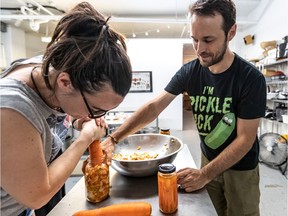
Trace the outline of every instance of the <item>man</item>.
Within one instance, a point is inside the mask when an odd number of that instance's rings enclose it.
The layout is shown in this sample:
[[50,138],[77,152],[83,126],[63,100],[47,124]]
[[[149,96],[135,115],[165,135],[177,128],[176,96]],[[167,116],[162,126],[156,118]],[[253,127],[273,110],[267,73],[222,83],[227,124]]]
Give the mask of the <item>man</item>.
[[231,51],[228,45],[236,33],[236,9],[232,0],[199,0],[190,7],[191,19],[191,35],[194,47],[198,58],[182,66],[159,96],[145,104],[137,111],[116,131],[107,139],[102,144],[108,160],[110,162],[114,144],[123,139],[130,134],[135,132],[156,118],[170,103],[180,93],[187,92],[190,96],[193,114],[200,135],[202,152],[201,169],[186,168],[178,171],[178,183],[188,193],[206,187],[218,215],[259,215],[259,202],[260,198],[258,158],[259,150],[257,135],[257,130],[260,118],[265,115],[266,93],[265,79],[262,74],[252,65]]

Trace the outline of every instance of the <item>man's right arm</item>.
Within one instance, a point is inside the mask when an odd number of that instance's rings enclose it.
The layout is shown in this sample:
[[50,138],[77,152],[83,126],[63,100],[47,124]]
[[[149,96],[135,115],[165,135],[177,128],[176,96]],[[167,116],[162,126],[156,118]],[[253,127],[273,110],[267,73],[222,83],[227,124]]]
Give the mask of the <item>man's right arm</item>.
[[136,132],[157,118],[158,115],[173,101],[176,96],[170,93],[163,91],[160,95],[149,101],[142,106],[129,117],[125,121],[118,129],[105,140],[102,143],[102,147],[106,155],[106,159],[108,163],[111,161],[112,155],[114,148],[115,141],[118,142],[122,140],[127,137],[127,136]]

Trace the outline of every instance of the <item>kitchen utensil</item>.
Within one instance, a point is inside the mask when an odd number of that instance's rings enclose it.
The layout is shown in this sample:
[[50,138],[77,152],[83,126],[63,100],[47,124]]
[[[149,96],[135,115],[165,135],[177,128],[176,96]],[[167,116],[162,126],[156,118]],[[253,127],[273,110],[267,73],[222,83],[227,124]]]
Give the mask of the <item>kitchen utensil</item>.
[[131,135],[121,142],[115,145],[114,154],[131,155],[134,153],[140,154],[146,152],[151,155],[159,154],[156,158],[152,159],[140,160],[122,160],[112,159],[111,167],[121,174],[127,176],[140,177],[153,175],[158,172],[158,167],[160,164],[173,162],[177,154],[183,147],[183,142],[179,139],[173,136],[169,135],[156,134],[152,133],[148,134],[137,134]]

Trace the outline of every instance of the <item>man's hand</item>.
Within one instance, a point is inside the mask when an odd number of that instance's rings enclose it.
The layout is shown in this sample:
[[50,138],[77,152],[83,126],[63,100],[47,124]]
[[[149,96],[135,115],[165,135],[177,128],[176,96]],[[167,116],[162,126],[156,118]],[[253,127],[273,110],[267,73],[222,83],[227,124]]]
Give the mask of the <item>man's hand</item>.
[[206,177],[201,170],[192,168],[186,168],[179,170],[177,173],[178,183],[182,189],[183,189],[187,192],[190,192],[198,190],[204,187],[209,181]]
[[104,153],[104,161],[107,165],[111,165],[111,161],[113,156],[114,146],[115,143],[114,142],[111,138],[112,137],[109,137],[106,139],[102,142],[101,141],[101,146]]

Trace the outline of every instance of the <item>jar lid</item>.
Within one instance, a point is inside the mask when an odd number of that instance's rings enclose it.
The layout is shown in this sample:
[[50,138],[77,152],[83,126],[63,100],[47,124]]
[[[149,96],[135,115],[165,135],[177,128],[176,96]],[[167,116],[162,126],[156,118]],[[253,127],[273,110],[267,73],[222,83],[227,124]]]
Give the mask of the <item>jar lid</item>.
[[175,172],[176,168],[173,164],[169,163],[163,163],[165,164],[160,164],[158,167],[159,172],[164,173],[170,173]]
[[169,128],[160,128],[161,131],[169,131],[171,129]]

